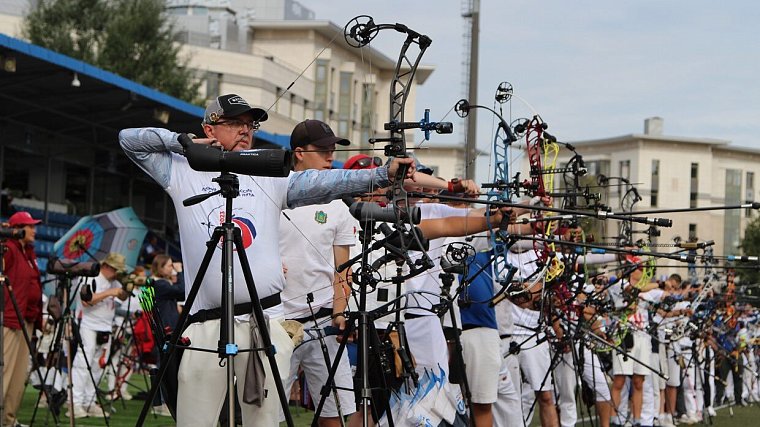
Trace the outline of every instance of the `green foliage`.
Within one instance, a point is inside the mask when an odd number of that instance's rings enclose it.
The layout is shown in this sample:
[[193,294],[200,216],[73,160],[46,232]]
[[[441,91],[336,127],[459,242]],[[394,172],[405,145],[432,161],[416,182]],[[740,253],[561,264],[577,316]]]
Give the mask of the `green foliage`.
[[36,9],[31,11],[24,22],[24,36],[33,43],[81,60],[152,88],[189,102],[200,104],[198,89],[201,83],[195,80],[191,70],[187,68],[188,60],[180,58],[180,47],[174,42],[175,31],[165,12],[165,0],[41,0]]
[[[760,253],[760,217],[757,217],[750,222],[745,229],[744,236],[741,243],[741,247],[743,255],[756,256]],[[758,283],[760,276],[760,272],[753,269],[738,269],[737,273],[741,278],[741,284],[749,284]]]

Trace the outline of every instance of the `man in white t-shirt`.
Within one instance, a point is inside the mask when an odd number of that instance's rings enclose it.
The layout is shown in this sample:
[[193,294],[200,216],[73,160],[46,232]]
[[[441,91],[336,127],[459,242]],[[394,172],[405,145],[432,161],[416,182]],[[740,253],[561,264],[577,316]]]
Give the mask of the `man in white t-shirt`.
[[[279,248],[280,214],[283,209],[328,202],[346,195],[364,191],[374,183],[380,186],[391,185],[400,164],[409,165],[407,179],[414,176],[413,159],[394,159],[388,166],[369,170],[352,171],[340,170],[321,171],[311,170],[292,173],[287,179],[241,175],[239,179],[239,196],[234,202],[232,220],[241,231],[244,250],[249,261],[261,306],[273,321],[268,322],[279,373],[289,370],[293,342],[278,321],[284,316],[280,293],[285,284]],[[225,217],[226,201],[220,194],[189,207],[183,207],[182,201],[192,196],[217,192],[218,186],[211,180],[219,176],[219,172],[199,172],[192,169],[184,156],[178,133],[158,128],[123,129],[119,135],[120,143],[126,154],[170,195],[176,208],[185,267],[185,283],[193,284],[206,249],[205,243]],[[219,366],[219,355],[212,352],[184,351],[178,373],[177,424],[184,426],[206,426],[215,424],[227,393],[226,366]],[[207,106],[202,125],[206,137],[193,139],[193,143],[217,147],[226,152],[246,150],[252,148],[254,132],[267,117],[265,110],[251,107],[241,96],[229,94],[219,96]],[[196,348],[217,349],[220,336],[222,265],[222,250],[215,250],[190,311],[189,325],[183,333]],[[235,356],[234,366],[239,396],[243,396],[241,404],[243,425],[278,426],[280,416],[280,404],[271,369],[267,360],[262,362],[265,377],[263,393],[246,398],[246,369],[251,352],[241,352]],[[233,286],[236,320],[234,327],[235,342],[240,349],[251,349],[252,306],[240,263],[233,259]],[[187,285],[186,293],[193,288]]]
[[[334,326],[339,334],[345,326],[344,312],[348,301],[343,287],[347,284],[347,270],[342,273],[336,273],[336,267],[349,259],[350,247],[354,245],[356,224],[344,202],[336,200],[326,204],[305,206],[284,210],[280,220],[280,253],[287,272],[285,287],[282,294],[285,317],[296,320],[303,324],[305,331],[303,343],[294,350],[290,363],[290,374],[284,382],[285,389],[289,391],[298,374],[300,366],[303,370],[313,402],[320,402],[320,392],[326,384],[330,368],[335,359],[339,344],[334,334],[329,335],[326,326]],[[327,124],[317,120],[305,120],[297,125],[290,136],[295,171],[331,169],[336,145],[348,145],[350,141],[335,136]],[[319,422],[322,427],[341,425],[339,417],[354,413],[356,409],[354,397],[350,390],[353,386],[348,353],[343,351],[334,380],[338,390],[330,392],[321,411]],[[329,357],[329,366],[322,348],[323,343]],[[313,295],[313,302],[307,303],[307,294]],[[335,403],[339,398],[340,408]]]
[[100,273],[91,283],[91,296],[78,295],[81,311],[81,321],[79,325],[79,332],[81,344],[76,354],[72,367],[72,389],[74,406],[73,411],[75,419],[89,416],[98,417],[104,416],[103,410],[96,405],[96,389],[95,385],[100,379],[103,369],[98,360],[102,358],[108,360],[109,343],[115,311],[114,297],[123,301],[127,299],[128,295],[122,288],[121,284],[116,280],[118,273],[126,271],[125,257],[117,253],[110,253],[101,263]]

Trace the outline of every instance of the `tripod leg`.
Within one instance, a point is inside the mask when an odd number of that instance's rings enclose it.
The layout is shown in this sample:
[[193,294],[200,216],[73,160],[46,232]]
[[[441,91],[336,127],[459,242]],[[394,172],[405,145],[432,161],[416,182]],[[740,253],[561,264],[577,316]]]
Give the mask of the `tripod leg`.
[[353,314],[346,322],[346,326],[342,336],[341,342],[336,352],[335,358],[329,366],[328,376],[324,386],[320,392],[320,400],[315,410],[315,414],[311,424],[315,427],[318,426],[319,418],[327,398],[330,394],[331,389],[337,390],[335,383],[335,374],[337,373],[341,358],[349,339],[355,328]]
[[[285,392],[275,356],[276,350],[271,341],[270,330],[266,327],[267,323],[262,309],[251,271],[242,240],[240,229],[234,228],[234,242],[253,306],[253,315],[258,325],[263,345],[264,350],[267,356],[277,390],[281,406],[288,426],[292,427],[293,423],[288,404],[288,397]],[[289,371],[289,362],[285,368]],[[234,305],[234,300],[230,302]]]
[[160,384],[167,370],[175,355],[177,344],[185,327],[189,313],[199,290],[217,245],[223,234],[220,228],[214,230],[210,240],[206,243],[207,249],[189,293],[188,294],[185,301],[185,308],[180,315],[177,323],[177,327],[171,337],[171,341],[166,350],[161,352],[161,366],[159,370],[154,383],[149,392],[137,421],[136,426],[141,427],[144,423],[146,418],[151,409],[153,401],[160,388]]

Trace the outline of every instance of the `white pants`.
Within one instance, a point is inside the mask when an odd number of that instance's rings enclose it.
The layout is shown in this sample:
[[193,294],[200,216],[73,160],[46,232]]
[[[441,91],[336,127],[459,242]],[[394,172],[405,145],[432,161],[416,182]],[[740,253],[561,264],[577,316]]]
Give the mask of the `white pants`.
[[484,404],[491,404],[496,403],[500,377],[493,374],[499,372],[504,360],[501,356],[500,341],[498,330],[484,327],[480,327],[463,331],[461,337],[463,348],[463,356],[466,368],[466,373],[473,403]]
[[654,422],[654,418],[659,414],[659,406],[655,406],[655,390],[659,396],[659,391],[654,380],[655,374],[651,372],[644,377],[642,402],[641,419],[640,421],[642,426],[652,426]]
[[704,396],[702,382],[703,368],[698,363],[691,350],[683,351],[685,366],[683,380],[683,389],[685,409],[688,415],[695,416],[702,412],[704,401]]
[[[219,365],[220,359],[216,353],[188,350],[184,350],[178,374],[179,387],[177,405],[177,425],[207,427],[216,425],[227,393],[227,367]],[[261,407],[240,401],[244,426],[279,426],[280,403],[271,368],[265,353],[259,352],[266,375],[265,386],[266,396]],[[277,375],[282,378],[287,375],[294,346],[290,338],[277,320],[271,320],[269,329],[271,340],[276,350],[275,358],[278,369]],[[182,335],[189,338],[193,347],[212,349],[216,349],[218,344],[220,325],[219,319],[191,324]],[[241,352],[234,359],[234,370],[237,381],[238,396],[243,396],[245,377],[249,352]],[[234,340],[240,350],[250,348],[250,322],[235,320]]]
[[500,368],[497,400],[492,407],[494,424],[495,427],[523,427],[523,418],[521,398],[518,385],[521,383],[518,358],[514,355],[509,355],[509,346],[512,339],[506,338],[501,340],[502,363]]
[[625,383],[621,391],[620,396],[620,402],[613,402],[613,405],[617,405],[616,406],[617,415],[613,415],[611,418],[611,422],[615,424],[621,425],[625,425],[628,420],[629,412],[629,405],[630,397],[632,390],[632,384],[631,379],[632,378],[628,377],[625,379]]
[[602,367],[597,355],[584,346],[583,351],[583,379],[588,385],[594,389],[596,398],[595,402],[607,402],[611,401],[611,397],[610,386],[606,376],[602,370]]
[[679,359],[681,356],[679,348],[676,352],[673,347],[678,345],[676,344],[670,344],[667,348],[666,354],[667,358],[668,374],[667,386],[674,387],[679,387],[681,384],[681,369]]
[[425,370],[433,370],[437,374],[439,369],[444,371],[448,379],[448,349],[439,318],[435,315],[431,315],[405,320],[405,328],[406,336],[409,348],[416,363],[416,370],[420,377],[425,374]]
[[561,427],[570,427],[575,425],[577,421],[577,412],[575,394],[577,382],[576,377],[575,364],[572,351],[558,355],[552,350],[552,358],[560,358],[555,368],[553,373],[555,384],[555,389],[558,396],[558,403]]
[[[103,370],[99,364],[99,359],[102,357],[108,358],[108,352],[110,348],[109,342],[101,345],[96,344],[97,331],[92,330],[80,327],[79,330],[82,346],[77,350],[73,363],[72,372],[72,392],[74,405],[88,408],[96,403],[96,390],[92,378],[99,384]],[[88,371],[87,363],[89,363],[90,370]]]
[[[327,367],[317,332],[308,328],[305,332],[305,341],[294,350],[290,362],[290,374],[283,382],[287,394],[298,376],[299,365],[303,369],[310,394],[316,408],[321,398],[320,392],[327,382],[331,366]],[[344,416],[356,412],[354,393],[350,391],[353,387],[352,374],[347,351],[343,351],[334,379],[335,385],[339,388],[337,392],[340,402],[340,415]],[[331,390],[321,411],[320,417],[338,417],[339,413],[336,406],[335,393]],[[331,365],[334,361],[339,347],[336,336],[324,336],[324,340]]]
[[631,357],[626,357],[622,354],[615,354],[613,357],[613,375],[647,375],[651,372],[648,367],[641,364],[649,364],[651,360],[651,338],[646,332],[635,330],[633,332],[633,347],[628,353]]
[[521,392],[522,406],[526,424],[531,424],[533,415],[539,410],[535,392],[539,391],[549,391],[553,390],[553,382],[550,370],[551,359],[550,354],[550,346],[546,340],[537,345],[538,337],[534,335],[532,336],[518,335],[512,338],[521,348],[518,357],[521,372],[524,377],[526,382],[522,382]]

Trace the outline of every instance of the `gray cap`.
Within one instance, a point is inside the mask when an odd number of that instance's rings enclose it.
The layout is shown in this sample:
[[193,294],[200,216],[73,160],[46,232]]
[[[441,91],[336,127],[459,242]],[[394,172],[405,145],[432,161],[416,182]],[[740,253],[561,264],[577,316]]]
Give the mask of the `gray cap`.
[[243,98],[235,94],[221,95],[211,102],[206,108],[204,115],[203,124],[216,124],[220,118],[237,116],[249,112],[253,113],[253,118],[255,122],[262,122],[268,120],[268,115],[266,111],[260,108],[251,107]]

